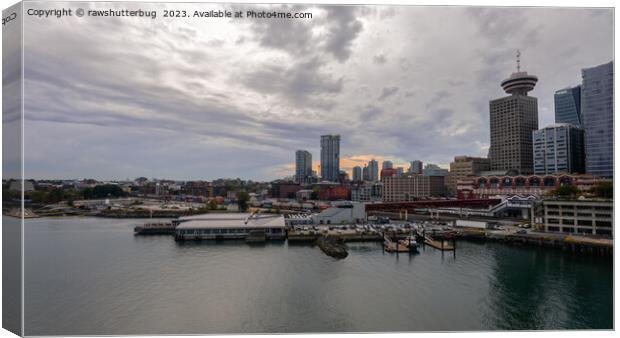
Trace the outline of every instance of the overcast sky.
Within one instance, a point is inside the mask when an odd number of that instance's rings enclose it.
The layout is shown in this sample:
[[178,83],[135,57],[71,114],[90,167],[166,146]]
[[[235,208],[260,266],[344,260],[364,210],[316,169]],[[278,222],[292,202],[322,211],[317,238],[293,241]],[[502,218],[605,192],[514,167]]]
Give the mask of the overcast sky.
[[[165,4],[130,3],[113,5],[124,8],[158,9],[158,18],[89,18],[39,19],[25,17],[25,127],[26,177],[122,179],[141,176],[176,179],[212,179],[224,177],[263,180],[293,175],[295,149],[310,150],[316,167],[320,160],[320,134],[341,134],[341,167],[346,170],[371,158],[390,159],[399,167],[414,159],[447,167],[455,155],[487,156],[489,141],[489,100],[503,96],[499,83],[516,70],[515,54],[518,47],[522,53],[521,69],[538,76],[540,82],[531,94],[539,99],[539,127],[553,123],[553,91],[581,83],[581,69],[613,60],[613,11],[608,9],[526,9],[454,7],[338,7],[272,6],[193,4],[174,4],[174,8],[192,10],[269,8],[284,11],[312,11],[313,19],[173,19],[161,17]],[[101,8],[108,8],[107,4],[88,4]]]

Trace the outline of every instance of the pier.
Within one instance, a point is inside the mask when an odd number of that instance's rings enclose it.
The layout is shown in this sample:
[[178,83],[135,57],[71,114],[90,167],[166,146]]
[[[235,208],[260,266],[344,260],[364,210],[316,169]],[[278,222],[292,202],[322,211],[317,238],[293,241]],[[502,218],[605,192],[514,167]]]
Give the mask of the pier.
[[439,250],[444,251],[456,251],[456,233],[452,231],[448,231],[442,230],[432,229],[430,233],[425,230],[420,231],[419,229],[416,229],[415,232],[417,238],[421,239],[424,244]]
[[134,229],[134,235],[173,235],[175,232],[175,226],[170,222],[153,222],[151,223],[146,223],[140,226],[136,226]]

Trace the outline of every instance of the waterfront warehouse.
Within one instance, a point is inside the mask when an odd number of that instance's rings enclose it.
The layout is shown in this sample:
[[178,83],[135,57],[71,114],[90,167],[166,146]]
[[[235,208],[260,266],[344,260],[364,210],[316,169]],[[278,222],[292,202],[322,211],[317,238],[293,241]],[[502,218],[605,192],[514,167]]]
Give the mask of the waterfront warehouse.
[[285,224],[283,215],[269,215],[244,213],[226,214],[219,214],[216,213],[203,215],[199,218],[195,219],[191,219],[180,223],[176,228],[175,239],[180,240],[237,239],[245,239],[252,234],[256,234],[257,232],[264,233],[265,239],[285,239]]

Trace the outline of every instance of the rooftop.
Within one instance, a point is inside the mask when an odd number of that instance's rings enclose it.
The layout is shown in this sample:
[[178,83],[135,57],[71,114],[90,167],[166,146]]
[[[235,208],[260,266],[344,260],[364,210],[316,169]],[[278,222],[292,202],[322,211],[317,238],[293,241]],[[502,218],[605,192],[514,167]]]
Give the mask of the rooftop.
[[[244,213],[225,214],[221,213],[216,213],[212,214],[208,214],[185,217],[183,222],[176,229],[200,229],[223,228],[251,228],[255,229],[274,228],[285,228],[284,215],[268,215]],[[200,216],[200,218],[187,219],[189,217],[197,217]]]

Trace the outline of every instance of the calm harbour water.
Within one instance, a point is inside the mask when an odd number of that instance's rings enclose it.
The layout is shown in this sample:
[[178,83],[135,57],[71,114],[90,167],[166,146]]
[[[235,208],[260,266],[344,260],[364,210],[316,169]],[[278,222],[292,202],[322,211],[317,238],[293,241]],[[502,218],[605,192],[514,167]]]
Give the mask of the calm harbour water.
[[349,256],[341,261],[324,255],[319,248],[306,245],[289,245],[285,242],[254,246],[239,242],[176,243],[171,236],[133,236],[133,227],[145,221],[92,218],[44,218],[25,221],[25,335],[179,334],[308,332],[349,332],[524,329],[610,329],[613,325],[613,267],[611,258],[582,257],[556,251],[527,247],[516,247],[493,243],[458,242],[456,257],[428,247],[416,255],[383,253],[379,243],[349,243]]

